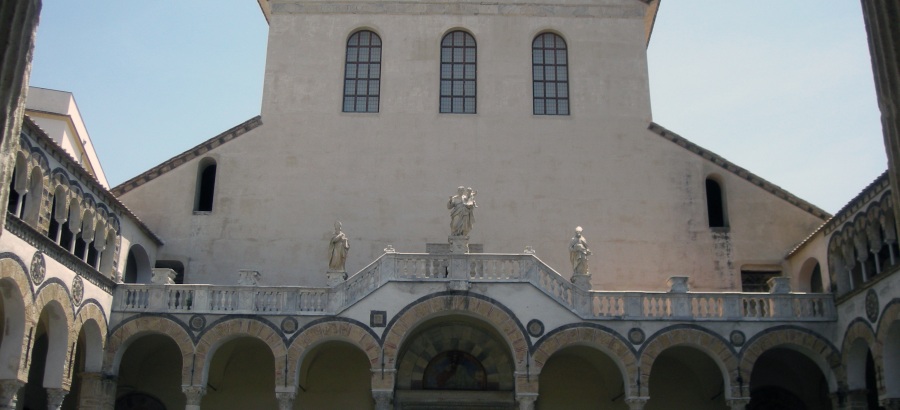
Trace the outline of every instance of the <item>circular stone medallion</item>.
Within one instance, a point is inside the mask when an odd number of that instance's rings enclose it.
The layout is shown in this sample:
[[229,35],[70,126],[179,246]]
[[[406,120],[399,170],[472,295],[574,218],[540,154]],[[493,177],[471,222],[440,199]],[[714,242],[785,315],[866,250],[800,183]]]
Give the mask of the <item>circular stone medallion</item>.
[[289,334],[293,333],[297,330],[298,326],[297,320],[291,317],[286,317],[288,318],[283,319],[281,323],[281,328],[284,333]]
[[740,331],[736,330],[731,332],[730,336],[730,340],[733,345],[738,347],[742,346],[745,342],[746,341],[746,337],[744,333]]
[[877,321],[879,313],[879,304],[878,297],[874,289],[869,289],[866,295],[865,300],[865,309],[866,315],[870,322],[874,324]]
[[80,276],[76,276],[73,280],[72,287],[72,295],[75,305],[79,305],[82,303],[84,295],[84,286],[82,278]]
[[628,333],[628,338],[631,343],[635,345],[642,344],[645,340],[645,334],[642,329],[638,328],[631,328]]
[[198,314],[194,314],[189,320],[189,325],[191,329],[195,331],[199,331],[203,329],[206,324],[206,320],[204,316]]
[[42,252],[38,251],[34,255],[30,267],[31,275],[30,275],[33,282],[36,285],[40,284],[44,279],[46,270],[44,257]]
[[543,335],[544,331],[544,326],[542,322],[536,319],[532,319],[532,320],[528,322],[527,327],[526,327],[529,334],[533,337],[539,337]]

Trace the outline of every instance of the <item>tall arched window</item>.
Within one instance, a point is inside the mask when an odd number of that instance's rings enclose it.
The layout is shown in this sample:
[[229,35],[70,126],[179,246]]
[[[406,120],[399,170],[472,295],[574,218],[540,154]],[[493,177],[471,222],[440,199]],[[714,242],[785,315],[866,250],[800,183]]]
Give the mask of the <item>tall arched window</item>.
[[725,195],[719,183],[711,178],[706,178],[706,193],[708,216],[709,227],[714,228],[723,228],[728,226],[727,221],[727,217],[725,205]]
[[444,36],[441,43],[440,108],[440,113],[463,113],[472,114],[476,113],[476,44],[473,36],[463,31],[453,31]]
[[376,33],[369,31],[359,31],[350,36],[347,43],[346,53],[343,108],[343,112],[379,112],[381,55],[381,39]]
[[212,211],[215,187],[217,166],[215,160],[211,158],[204,158],[200,163],[198,169],[197,186],[196,190],[194,211],[201,212],[208,212]]
[[532,45],[533,59],[533,114],[538,115],[569,115],[567,48],[565,41],[561,36],[553,33],[542,33],[535,38]]

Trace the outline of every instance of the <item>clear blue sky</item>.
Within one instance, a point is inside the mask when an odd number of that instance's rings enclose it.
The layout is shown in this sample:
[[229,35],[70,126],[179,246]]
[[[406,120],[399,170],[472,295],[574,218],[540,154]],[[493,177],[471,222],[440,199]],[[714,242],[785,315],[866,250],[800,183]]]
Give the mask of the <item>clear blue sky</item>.
[[[649,67],[654,120],[661,125],[747,169],[830,212],[836,211],[887,168],[868,52],[859,1],[767,0],[663,0],[649,49]],[[90,0],[82,1],[44,1],[33,64],[31,85],[73,92],[111,185],[117,184],[259,113],[265,60],[267,26],[255,0],[126,1]]]

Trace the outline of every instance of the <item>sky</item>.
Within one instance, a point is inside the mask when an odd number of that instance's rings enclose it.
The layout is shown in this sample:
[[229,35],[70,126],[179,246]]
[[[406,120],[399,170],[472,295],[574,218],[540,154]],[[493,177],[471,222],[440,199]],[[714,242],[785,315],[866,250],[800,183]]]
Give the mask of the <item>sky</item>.
[[[663,0],[647,52],[653,121],[833,214],[885,170],[887,165],[860,1],[768,0]],[[255,0],[158,0],[141,2],[104,0],[45,0],[37,35],[30,85],[72,92],[112,187],[260,113],[268,26]]]

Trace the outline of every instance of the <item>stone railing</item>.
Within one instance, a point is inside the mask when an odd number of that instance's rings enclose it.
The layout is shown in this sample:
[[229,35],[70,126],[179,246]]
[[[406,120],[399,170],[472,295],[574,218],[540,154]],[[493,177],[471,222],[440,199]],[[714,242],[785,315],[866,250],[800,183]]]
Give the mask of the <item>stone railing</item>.
[[836,313],[832,294],[788,294],[780,283],[778,293],[699,293],[687,291],[686,278],[680,278],[670,292],[625,292],[587,291],[579,288],[531,254],[405,254],[391,252],[385,254],[342,283],[330,288],[190,285],[119,285],[116,291],[113,311],[145,312],[249,313],[254,314],[327,315],[338,314],[389,282],[446,282],[450,289],[467,289],[472,283],[529,283],[563,306],[587,320],[596,319],[723,321],[728,320],[773,321],[826,321],[835,319]]

